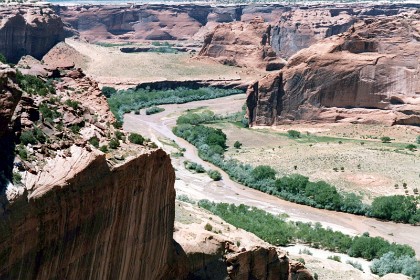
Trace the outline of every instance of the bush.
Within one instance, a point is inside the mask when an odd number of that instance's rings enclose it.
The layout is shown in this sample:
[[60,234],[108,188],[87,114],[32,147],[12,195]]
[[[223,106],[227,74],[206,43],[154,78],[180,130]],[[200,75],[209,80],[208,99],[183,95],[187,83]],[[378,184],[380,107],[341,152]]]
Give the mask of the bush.
[[28,130],[30,131],[23,131],[21,134],[20,138],[20,142],[24,145],[33,144],[31,145],[37,144],[38,141],[37,140],[34,135],[32,130]]
[[336,255],[332,255],[334,256],[328,256],[327,259],[333,260],[339,262],[341,262],[341,257]]
[[6,58],[1,52],[0,54],[0,61],[1,63],[6,64],[7,63],[7,59]]
[[96,148],[99,148],[99,141],[98,137],[94,136],[93,137],[89,139],[89,143]]
[[236,149],[240,149],[242,145],[243,144],[238,141],[237,140],[234,144],[234,146]]
[[416,143],[419,144],[420,144],[420,136],[419,134],[416,138]]
[[22,179],[22,177],[20,173],[18,172],[13,172],[13,183],[16,184],[20,184]]
[[27,160],[28,158],[28,154],[25,146],[23,145],[19,145],[17,148],[18,153],[19,157],[23,160]]
[[112,87],[104,86],[101,90],[102,94],[107,98],[111,98],[110,97],[117,92],[117,90],[116,89]]
[[184,165],[186,168],[186,169],[194,171],[198,173],[204,173],[205,171],[204,167],[201,165],[197,163],[189,161],[185,160],[187,161],[184,161]]
[[118,140],[122,140],[124,135],[124,133],[118,130],[115,131],[115,136]]
[[72,125],[70,128],[70,129],[74,134],[78,134],[79,133],[81,128],[77,125],[75,124],[76,125]]
[[376,197],[372,202],[370,215],[377,218],[399,222],[411,223],[415,224],[417,222],[415,218],[419,211],[417,209],[417,200],[413,197],[408,197],[401,195],[394,195],[392,196],[388,196]]
[[292,138],[300,138],[301,134],[299,131],[293,130],[288,130],[287,132],[289,137]]
[[372,273],[376,274],[380,276],[383,276],[389,273],[401,273],[405,275],[409,276],[416,280],[420,280],[420,265],[419,261],[417,261],[415,257],[405,255],[401,256],[397,256],[394,252],[388,252],[378,259],[373,260],[370,268],[371,268]]
[[222,177],[219,171],[215,170],[209,170],[207,173],[211,179],[215,180],[213,181],[218,181],[222,179]]
[[384,136],[379,139],[383,142],[381,143],[390,143],[391,142],[391,138],[387,136]]
[[115,93],[111,93],[110,97],[107,100],[111,109],[118,121],[122,121],[122,116],[125,111],[135,111],[140,109],[163,104],[178,104],[201,100],[206,100],[236,94],[243,93],[243,91],[235,89],[222,89],[211,87],[206,87],[195,89],[191,89],[183,87],[179,87],[174,89],[158,90],[139,89],[133,90],[122,90]]
[[135,133],[130,133],[130,134],[128,138],[128,139],[131,143],[141,145],[143,144],[145,140],[144,137],[139,134]]
[[112,138],[109,143],[110,144],[108,144],[111,149],[117,149],[120,145],[119,140],[115,138]]
[[252,170],[251,175],[254,179],[254,180],[275,179],[276,171],[272,168],[269,166],[263,165],[261,165],[256,167]]
[[408,150],[413,151],[417,148],[417,146],[413,144],[410,144],[406,146],[406,149],[410,149]]
[[74,109],[75,110],[77,110],[80,104],[80,102],[69,99],[68,98],[65,102],[65,106],[66,105]]
[[55,89],[49,82],[45,82],[45,81],[35,76],[29,75],[23,75],[20,71],[16,71],[16,80],[21,89],[25,91],[30,94],[45,96],[48,94],[53,94],[55,93]]
[[100,150],[100,151],[104,152],[102,153],[107,153],[108,152],[108,148],[107,145],[103,145],[99,148]]
[[165,111],[165,110],[166,109],[162,108],[156,106],[152,106],[154,107],[151,107],[147,109],[146,110],[146,115],[150,115],[158,113]]
[[208,231],[212,231],[213,228],[211,224],[207,223],[206,224],[204,227],[204,229]]
[[351,265],[355,268],[361,271],[363,271],[363,267],[362,266],[359,262],[350,260],[347,260],[346,263]]

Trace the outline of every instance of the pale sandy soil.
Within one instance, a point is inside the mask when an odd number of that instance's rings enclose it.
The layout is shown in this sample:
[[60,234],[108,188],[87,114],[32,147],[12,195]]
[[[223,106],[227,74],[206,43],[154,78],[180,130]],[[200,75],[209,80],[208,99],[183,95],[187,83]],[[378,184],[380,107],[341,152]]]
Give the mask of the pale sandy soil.
[[[281,127],[276,130],[267,128],[250,129],[243,129],[231,124],[223,124],[212,125],[221,129],[227,134],[229,149],[225,155],[253,165],[266,164],[272,166],[282,175],[297,173],[307,176],[314,181],[323,180],[332,184],[344,191],[357,193],[363,196],[367,202],[376,196],[397,194],[404,195],[407,190],[409,195],[414,195],[413,189],[420,187],[420,151],[412,152],[405,148],[408,144],[414,143],[416,136],[420,134],[415,128],[401,126],[397,127],[367,126],[349,124],[333,125],[300,125]],[[362,139],[367,135],[386,135],[394,139],[390,144],[381,143],[380,139]],[[290,129],[300,130],[303,135],[301,139],[290,139],[285,132]],[[233,143],[237,140],[244,144],[241,149],[233,149]],[[403,189],[403,183],[407,183],[407,189]],[[394,188],[397,183],[399,188]],[[306,132],[310,133],[308,137]]]
[[[384,222],[365,217],[313,208],[308,206],[295,204],[243,186],[229,179],[226,173],[211,164],[203,161],[198,157],[196,149],[186,141],[177,137],[172,133],[171,128],[175,123],[177,116],[187,109],[193,109],[199,107],[205,107],[219,113],[240,111],[245,99],[245,95],[239,95],[221,98],[214,100],[200,101],[184,104],[166,105],[160,106],[167,110],[155,115],[142,115],[126,114],[124,120],[124,130],[138,132],[150,138],[170,153],[179,151],[178,147],[186,149],[182,158],[172,157],[172,162],[176,170],[177,181],[175,185],[178,195],[185,194],[195,200],[204,199],[220,202],[225,202],[238,204],[242,203],[251,206],[255,206],[274,214],[287,213],[291,220],[310,222],[319,222],[324,226],[339,230],[347,234],[354,235],[369,232],[371,236],[380,236],[390,241],[412,246],[416,251],[417,255],[420,255],[420,243],[418,238],[420,234],[420,227],[416,227],[405,224],[400,224],[389,222]],[[218,169],[221,173],[224,179],[214,183],[206,174],[194,174],[184,169],[183,162],[186,159],[199,163],[207,169]],[[265,137],[259,140],[262,144],[271,142],[271,137],[269,133],[264,133]],[[244,143],[246,147],[250,143]],[[241,136],[237,133],[236,137]],[[176,142],[175,146],[172,141]]]
[[106,47],[88,43],[73,39],[66,39],[66,43],[74,48],[87,58],[88,62],[81,66],[86,73],[94,77],[96,81],[103,85],[122,86],[132,86],[140,83],[170,80],[182,81],[183,80],[205,80],[228,81],[239,81],[237,80],[251,81],[255,80],[265,74],[253,69],[225,66],[209,58],[198,58],[193,54],[179,52],[178,54],[149,52],[143,53],[122,53],[118,47]]

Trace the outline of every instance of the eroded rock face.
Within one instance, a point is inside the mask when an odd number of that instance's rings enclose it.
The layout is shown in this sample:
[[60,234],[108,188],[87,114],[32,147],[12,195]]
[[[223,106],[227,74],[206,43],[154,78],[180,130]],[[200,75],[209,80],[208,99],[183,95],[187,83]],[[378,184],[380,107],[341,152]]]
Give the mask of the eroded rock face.
[[72,34],[65,26],[61,20],[50,8],[45,7],[26,6],[22,5],[18,7],[8,6],[4,6],[0,8],[0,51],[6,58],[10,62],[17,63],[20,58],[25,55],[30,55],[38,59],[40,59],[56,44]]
[[254,67],[262,68],[266,70],[279,70],[285,65],[285,61],[277,57],[270,44],[271,25],[265,23],[261,17],[257,17],[248,23],[240,22],[221,24],[216,27],[213,32],[208,33],[204,40],[204,44],[199,54],[201,56],[206,56],[215,58],[223,64],[239,66]]
[[226,261],[228,269],[229,278],[233,280],[249,279],[276,280],[282,279],[287,280],[289,272],[289,260],[284,252],[279,252],[273,247],[267,248],[261,247],[257,247],[248,251],[247,251],[230,254],[227,257]]
[[48,163],[49,168],[29,180],[28,189],[12,193],[9,189],[8,198],[11,204],[3,205],[0,217],[0,250],[3,261],[0,266],[0,275],[2,279],[50,279],[54,278],[77,279],[163,279],[172,262],[172,240],[175,192],[173,187],[175,176],[168,156],[161,150],[147,152],[118,166],[110,167],[103,154],[93,153],[78,147],[72,147],[72,157],[57,157]]
[[418,78],[420,71],[419,49],[420,43],[420,26],[419,15],[414,13],[388,18],[366,20],[342,35],[332,37],[301,51],[292,57],[285,68],[279,73],[266,77],[249,88],[247,102],[250,121],[251,125],[270,125],[290,122],[295,120],[308,121],[345,121],[359,123],[374,123],[420,125],[420,82]]
[[[128,137],[126,133],[110,125],[114,120],[105,99],[95,83],[77,69],[54,69],[46,67],[45,73],[61,78],[52,82],[21,76],[30,85],[44,85],[30,94],[17,87],[15,79],[15,71],[2,65],[0,73],[1,103],[0,123],[2,127],[0,138],[2,153],[7,153],[8,158],[1,157],[0,174],[0,279],[172,279],[185,273],[178,264],[179,253],[173,241],[175,191],[174,186],[175,174],[169,156],[161,150],[153,148],[149,142],[139,145],[117,140],[120,146],[112,149],[105,154],[98,149],[100,145],[106,145],[113,136]],[[19,66],[40,68],[42,64],[34,59],[26,58]]]

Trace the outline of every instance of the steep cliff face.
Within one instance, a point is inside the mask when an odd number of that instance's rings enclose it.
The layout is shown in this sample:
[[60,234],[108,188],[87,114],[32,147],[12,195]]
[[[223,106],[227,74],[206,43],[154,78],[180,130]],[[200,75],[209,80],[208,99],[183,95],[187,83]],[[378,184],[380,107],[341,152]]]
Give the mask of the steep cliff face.
[[66,37],[73,35],[65,26],[59,17],[49,7],[23,6],[18,7],[6,6],[0,8],[0,52],[6,57],[9,62],[17,63],[20,58],[25,55],[30,55],[40,60],[56,43],[61,41]]
[[265,23],[261,17],[257,17],[248,23],[240,22],[221,24],[216,27],[213,32],[208,33],[204,40],[204,44],[199,54],[201,56],[206,56],[215,58],[222,63],[232,65],[262,68],[265,70],[279,70],[285,65],[285,61],[277,57],[270,44],[271,25]]
[[[0,114],[2,153],[7,149],[8,161],[2,157],[0,175],[0,279],[171,279],[183,275],[176,263],[178,253],[173,241],[174,208],[175,194],[174,185],[175,175],[169,156],[146,141],[141,146],[124,140],[128,134],[109,125],[114,121],[105,100],[96,84],[76,69],[44,69],[48,76],[61,78],[55,81],[16,74],[15,70],[2,65],[0,101],[3,106]],[[105,153],[99,151],[99,145],[110,149]],[[120,147],[108,145],[112,141],[117,142]],[[35,61],[27,58],[26,62]],[[8,146],[2,144],[7,140]]]
[[[64,159],[59,157],[48,162],[44,171],[27,180],[31,182],[26,190],[7,190],[9,204],[3,205],[0,220],[1,225],[0,250],[2,258],[0,273],[2,279],[51,279],[55,278],[72,279],[163,279],[168,272],[172,261],[172,240],[175,192],[173,186],[175,178],[169,157],[161,150],[147,152],[122,164],[110,167],[103,155],[90,152],[82,148],[71,147],[72,156]],[[17,191],[20,195],[14,196]]]
[[280,14],[278,22],[273,25],[272,34],[272,40],[271,44],[273,48],[280,57],[288,58],[302,49],[306,48],[319,41],[325,38],[345,32],[358,20],[373,16],[387,16],[396,15],[410,10],[414,10],[417,6],[405,5],[363,5],[351,4],[349,5],[315,5],[308,7],[296,7]]
[[330,38],[301,51],[291,58],[281,73],[269,76],[248,89],[248,106],[250,121],[253,125],[269,125],[297,120],[316,121],[344,121],[364,123],[378,123],[420,125],[420,83],[418,78],[420,71],[419,49],[420,43],[420,19],[418,14],[408,14],[389,18],[366,20],[342,35]]

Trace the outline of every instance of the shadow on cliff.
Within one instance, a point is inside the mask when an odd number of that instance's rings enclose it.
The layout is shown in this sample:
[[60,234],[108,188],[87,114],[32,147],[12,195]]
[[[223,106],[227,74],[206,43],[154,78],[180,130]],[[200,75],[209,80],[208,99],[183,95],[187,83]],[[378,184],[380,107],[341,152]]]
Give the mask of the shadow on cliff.
[[6,135],[0,137],[0,195],[3,195],[4,192],[8,183],[13,181],[13,165],[15,154],[14,156],[15,145],[14,140],[13,133],[6,133]]

